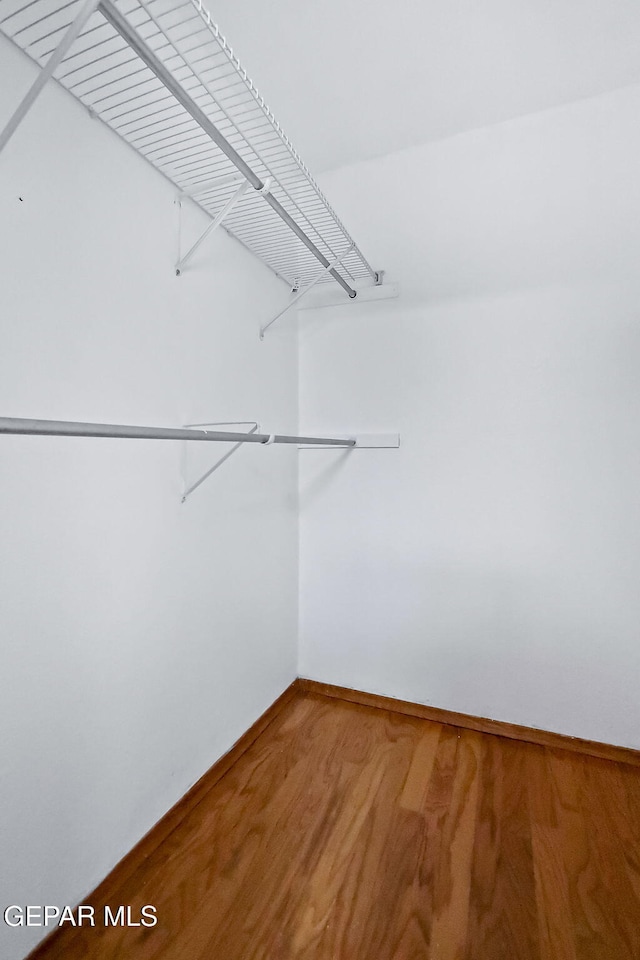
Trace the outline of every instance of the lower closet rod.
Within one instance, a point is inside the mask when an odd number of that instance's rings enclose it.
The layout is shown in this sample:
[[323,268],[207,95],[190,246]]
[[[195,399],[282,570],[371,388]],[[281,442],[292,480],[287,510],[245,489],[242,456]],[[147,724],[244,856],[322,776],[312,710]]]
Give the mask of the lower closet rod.
[[356,439],[342,439],[215,431],[190,428],[166,428],[63,421],[0,417],[0,434],[121,438],[138,439],[190,440],[227,442],[309,444],[347,447],[356,445]]

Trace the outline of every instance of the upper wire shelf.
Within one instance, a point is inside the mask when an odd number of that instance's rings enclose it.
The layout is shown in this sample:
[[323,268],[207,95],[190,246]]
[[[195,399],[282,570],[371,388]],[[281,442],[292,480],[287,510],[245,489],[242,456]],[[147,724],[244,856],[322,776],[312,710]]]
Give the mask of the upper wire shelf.
[[[375,283],[378,277],[342,224],[200,0],[111,0],[113,6],[186,94],[211,121],[237,153],[261,180],[269,183],[269,191],[328,261],[340,260],[340,272],[350,284],[361,286]],[[55,71],[56,79],[213,218],[230,201],[243,178],[229,159],[97,7]],[[318,259],[256,190],[249,190],[229,212],[223,226],[294,289],[318,280]],[[0,7],[0,30],[41,66],[45,65],[81,8],[83,0],[2,0]],[[333,279],[327,270],[320,282]]]

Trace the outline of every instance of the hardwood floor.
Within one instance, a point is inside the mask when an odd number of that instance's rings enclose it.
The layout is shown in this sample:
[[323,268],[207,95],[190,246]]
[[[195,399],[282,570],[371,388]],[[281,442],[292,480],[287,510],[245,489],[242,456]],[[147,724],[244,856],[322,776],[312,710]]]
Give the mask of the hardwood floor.
[[517,741],[303,692],[291,699],[261,735],[139,867],[110,892],[109,906],[155,904],[160,922],[153,928],[67,928],[34,954],[40,960],[434,960],[640,960],[640,768]]

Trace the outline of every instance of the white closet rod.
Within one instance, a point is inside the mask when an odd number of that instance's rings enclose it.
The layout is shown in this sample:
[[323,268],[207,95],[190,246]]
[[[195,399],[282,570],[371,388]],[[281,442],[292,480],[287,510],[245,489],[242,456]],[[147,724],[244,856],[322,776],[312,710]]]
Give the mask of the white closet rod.
[[63,421],[0,417],[0,434],[16,435],[63,436],[103,438],[215,441],[222,442],[269,444],[274,443],[353,447],[358,442],[353,438],[323,438],[251,433],[240,433],[188,428],[166,428]]

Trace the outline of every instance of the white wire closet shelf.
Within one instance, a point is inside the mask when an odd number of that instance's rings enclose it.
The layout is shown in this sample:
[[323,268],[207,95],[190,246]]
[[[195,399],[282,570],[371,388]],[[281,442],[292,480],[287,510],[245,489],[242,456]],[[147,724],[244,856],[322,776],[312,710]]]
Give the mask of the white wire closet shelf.
[[[0,0],[0,30],[43,68],[75,21],[79,22],[89,2],[90,16],[52,74],[59,82],[213,218],[217,217],[247,180],[254,189],[245,191],[226,213],[223,227],[295,290],[313,282],[338,281],[351,297],[355,288],[378,283],[379,278],[336,215],[200,0],[61,0]],[[244,166],[241,170],[203,125],[203,119],[214,127]]]

